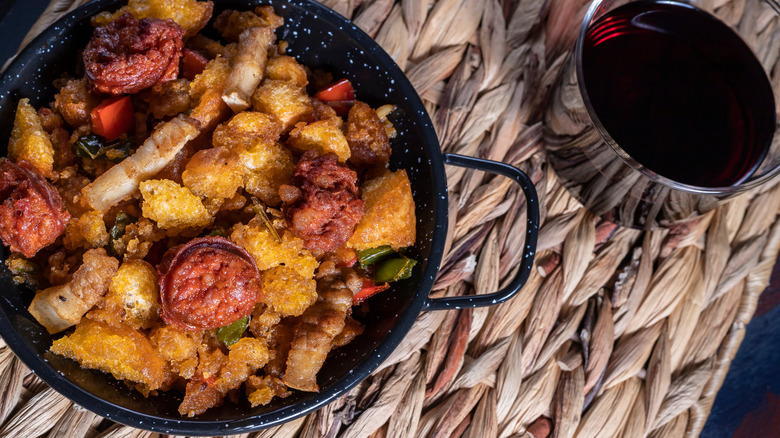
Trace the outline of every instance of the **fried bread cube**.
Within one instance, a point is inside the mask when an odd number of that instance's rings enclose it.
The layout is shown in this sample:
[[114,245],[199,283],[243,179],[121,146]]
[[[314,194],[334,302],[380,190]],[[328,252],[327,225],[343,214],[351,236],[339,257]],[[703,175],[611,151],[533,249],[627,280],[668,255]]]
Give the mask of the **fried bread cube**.
[[212,217],[200,199],[187,189],[170,180],[148,180],[141,183],[139,187],[143,198],[142,206],[143,216],[156,222],[159,227],[165,230],[170,234],[176,235],[185,230],[201,228],[211,223]]
[[276,142],[281,134],[281,125],[273,118],[263,113],[246,111],[236,115],[227,122],[217,127],[214,132],[213,139],[213,145],[225,147],[236,153],[247,170],[244,176],[243,186],[247,192],[259,198],[268,205],[275,206],[282,203],[277,191],[281,185],[288,183],[294,170],[294,163],[292,153],[281,145]]
[[54,149],[48,134],[43,128],[39,116],[26,97],[18,102],[13,128],[8,145],[8,157],[15,162],[25,160],[42,175],[48,178],[53,177]]
[[98,26],[104,26],[117,18],[125,12],[129,12],[137,19],[148,18],[165,19],[170,18],[182,27],[185,31],[185,38],[193,36],[208,23],[213,11],[213,2],[209,1],[183,0],[129,0],[127,4],[114,13],[102,12],[93,17],[92,24]]
[[333,153],[338,156],[338,161],[342,163],[346,162],[350,157],[350,147],[344,134],[337,124],[331,119],[326,119],[307,124],[302,122],[297,124],[295,128],[290,132],[288,143],[292,148],[300,152],[304,152],[313,149],[317,151],[322,155]]
[[304,278],[293,269],[286,266],[276,266],[263,273],[261,280],[262,301],[284,317],[289,316],[300,316],[311,305],[317,300],[316,281],[312,279]]
[[366,182],[361,187],[361,197],[365,202],[364,214],[346,245],[359,250],[372,248],[387,245],[395,249],[414,245],[416,237],[416,229],[415,206],[410,184],[406,171],[402,169],[395,172],[388,172],[381,176]]
[[77,219],[73,219],[68,223],[68,227],[66,228],[63,242],[68,249],[73,249],[81,247],[86,248],[97,248],[105,246],[108,242],[109,236],[103,218],[103,213],[92,210],[83,214]]
[[211,199],[227,199],[232,197],[243,183],[245,168],[240,161],[237,154],[223,147],[214,148],[201,150],[194,154],[185,167],[182,178],[185,187],[198,196]]
[[304,88],[289,82],[278,80],[265,80],[257,89],[252,97],[253,108],[257,111],[263,112],[273,116],[280,121],[284,132],[288,132],[296,124],[302,121],[313,121],[313,108],[309,97]]
[[146,336],[125,325],[112,326],[95,320],[84,319],[76,328],[73,334],[54,341],[51,348],[53,353],[78,361],[83,367],[100,370],[112,374],[117,380],[127,380],[142,384],[146,392],[163,388],[169,384],[172,376],[167,363],[152,346]]
[[126,324],[133,328],[149,328],[158,320],[159,300],[159,293],[156,269],[147,262],[142,260],[131,260],[122,264],[112,280],[108,291],[96,309],[92,310],[87,316],[93,319],[98,319],[111,325]]
[[[214,130],[213,139],[214,146],[220,146],[225,147],[235,152],[240,155],[245,151],[251,148],[258,143],[272,144],[278,141],[282,132],[282,127],[278,121],[266,114],[250,111],[244,111],[234,116],[227,122],[220,125]],[[249,162],[247,164],[249,168],[257,168],[256,164]]]
[[288,231],[281,236],[281,242],[277,242],[268,230],[258,218],[254,218],[246,225],[239,223],[234,226],[230,238],[234,242],[248,251],[255,259],[261,272],[282,264],[293,269],[304,278],[309,279],[313,278],[315,270],[319,264],[309,251],[303,248],[303,241]]
[[289,82],[301,87],[306,87],[308,84],[308,77],[302,65],[297,62],[295,58],[289,56],[281,55],[270,58],[267,62],[265,73],[266,77],[271,80],[277,80]]

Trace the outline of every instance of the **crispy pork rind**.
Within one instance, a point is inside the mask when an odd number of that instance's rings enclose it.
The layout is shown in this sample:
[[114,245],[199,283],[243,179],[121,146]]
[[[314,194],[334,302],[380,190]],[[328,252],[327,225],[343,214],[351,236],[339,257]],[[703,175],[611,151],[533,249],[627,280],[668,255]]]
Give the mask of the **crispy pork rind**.
[[26,97],[18,102],[13,128],[8,145],[8,157],[15,162],[23,160],[31,164],[36,171],[47,178],[51,178],[53,174],[54,150],[48,132],[44,131],[37,113]]
[[214,132],[213,139],[214,146],[224,147],[236,153],[247,170],[244,176],[243,186],[247,192],[259,198],[267,205],[278,206],[281,202],[278,192],[280,186],[289,182],[294,169],[294,163],[292,153],[277,142],[281,134],[281,127],[276,120],[265,114],[257,112],[246,111],[236,115],[227,122],[217,127]]
[[227,393],[232,390],[237,388],[268,361],[270,354],[265,342],[259,339],[246,337],[230,346],[227,358],[219,350],[215,350],[211,355],[201,354],[202,359],[197,371],[198,375],[187,384],[184,398],[179,408],[180,414],[192,417],[220,404]]
[[214,20],[214,26],[227,41],[238,42],[241,34],[244,30],[255,27],[270,27],[272,31],[284,24],[283,18],[275,14],[272,6],[262,6],[254,8],[254,11],[245,11],[225,10]]
[[270,58],[267,62],[265,73],[266,77],[271,80],[278,80],[292,83],[299,87],[306,87],[308,84],[308,78],[305,70],[302,65],[297,62],[295,58],[289,56],[281,55]]
[[83,315],[93,307],[107,291],[112,277],[116,274],[119,263],[116,259],[107,255],[104,249],[100,248],[87,251],[83,256],[83,263],[76,271],[69,282],[37,292],[30,305],[28,310],[51,334],[57,333],[80,322]]
[[359,250],[388,245],[396,249],[414,245],[416,234],[415,206],[409,180],[405,170],[401,169],[395,172],[388,172],[381,176],[365,183],[361,186],[362,198],[365,202],[364,213],[347,245]]
[[91,121],[90,114],[93,109],[101,103],[100,97],[93,93],[88,88],[88,83],[86,78],[68,80],[55,96],[54,106],[68,124],[75,129],[86,125],[90,125]]
[[266,304],[283,317],[290,316],[300,316],[311,305],[317,300],[316,282],[312,279],[303,277],[295,270],[286,266],[276,266],[264,272],[261,281],[261,301]]
[[141,183],[139,187],[143,198],[142,206],[143,216],[156,222],[158,226],[172,235],[176,235],[186,230],[202,228],[210,224],[212,217],[199,198],[187,189],[170,180],[149,180]]
[[335,121],[331,119],[326,119],[307,124],[302,122],[297,124],[295,128],[291,131],[288,141],[288,145],[299,152],[304,152],[308,150],[317,150],[321,156],[330,153],[336,154],[339,162],[344,163],[350,158],[350,147],[344,134]]
[[208,23],[213,11],[213,2],[209,1],[181,0],[129,0],[127,4],[114,13],[102,12],[93,17],[92,22],[93,26],[103,26],[111,22],[126,12],[130,13],[137,19],[147,18],[166,19],[171,19],[185,30],[185,38],[193,36]]
[[308,308],[300,318],[300,321],[294,330],[294,336],[287,358],[286,371],[282,379],[287,386],[304,391],[318,391],[316,376],[333,345],[333,341],[344,329],[347,317],[352,306],[354,291],[348,287],[349,282],[342,276],[347,275],[355,276],[354,270],[348,274],[339,272],[333,273],[331,278],[326,278],[318,280],[318,287],[319,297],[316,303]]
[[127,380],[141,384],[137,389],[146,395],[150,391],[162,389],[168,385],[172,377],[168,364],[153,347],[145,335],[125,325],[109,325],[102,322],[85,319],[76,328],[73,334],[54,341],[51,352],[77,361],[84,367],[110,373],[118,380]]
[[298,123],[303,121],[307,122],[313,120],[313,107],[305,88],[289,82],[278,80],[266,80],[254,93],[252,97],[252,103],[254,110],[266,113],[275,117],[282,125],[283,132],[288,132]]
[[158,320],[159,298],[156,271],[150,264],[142,260],[131,260],[122,264],[113,278],[108,291],[97,307],[88,313],[87,317],[96,320],[100,320],[111,325],[125,324],[133,328],[150,328]]
[[183,185],[196,195],[205,198],[221,200],[232,198],[235,194],[238,188],[242,186],[244,178],[245,168],[242,164],[237,154],[224,147],[217,147],[209,149],[202,150],[194,154],[187,164],[182,175]]
[[266,27],[254,27],[244,30],[239,36],[238,48],[232,59],[231,71],[227,78],[222,95],[223,100],[236,114],[248,108],[251,104],[250,99],[261,80],[266,66],[268,49],[275,41],[275,35],[272,28]]
[[94,210],[85,213],[76,219],[71,220],[66,228],[63,242],[66,248],[70,250],[78,248],[97,248],[105,246],[108,243],[109,237],[103,218],[103,214]]
[[138,187],[141,182],[153,176],[162,170],[182,149],[187,142],[195,138],[199,133],[197,121],[183,116],[179,116],[159,126],[136,152],[98,177],[91,183],[82,189],[84,198],[94,210],[104,211],[131,195]]
[[254,218],[246,225],[239,223],[234,226],[230,238],[234,242],[248,251],[255,259],[261,272],[282,264],[293,269],[304,278],[309,279],[313,278],[314,272],[319,264],[309,251],[304,249],[302,240],[287,232],[281,235],[281,242],[277,242],[259,218]]

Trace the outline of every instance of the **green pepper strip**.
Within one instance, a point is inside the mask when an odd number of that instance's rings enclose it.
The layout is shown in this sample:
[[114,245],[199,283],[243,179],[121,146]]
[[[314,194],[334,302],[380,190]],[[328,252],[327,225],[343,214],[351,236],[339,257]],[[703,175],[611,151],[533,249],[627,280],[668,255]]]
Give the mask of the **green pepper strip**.
[[379,247],[362,250],[357,251],[357,256],[360,263],[362,267],[366,267],[371,265],[379,261],[385,257],[396,253],[389,245],[385,245]]
[[382,263],[377,270],[375,277],[375,281],[378,283],[384,283],[407,279],[411,276],[413,268],[417,264],[416,260],[405,257],[401,258],[394,258]]
[[217,338],[228,347],[239,341],[249,323],[249,316],[246,316],[228,325],[218,328],[216,331]]
[[125,232],[128,225],[136,221],[136,218],[124,212],[121,211],[116,214],[115,222],[109,233],[110,238],[109,241],[109,252],[114,256],[118,256],[114,242],[116,240],[121,239]]
[[73,143],[72,148],[74,155],[83,158],[93,159],[104,158],[116,163],[120,162],[131,154],[133,142],[129,137],[124,137],[110,143],[104,144],[102,139],[98,136],[94,134],[90,134],[81,137]]

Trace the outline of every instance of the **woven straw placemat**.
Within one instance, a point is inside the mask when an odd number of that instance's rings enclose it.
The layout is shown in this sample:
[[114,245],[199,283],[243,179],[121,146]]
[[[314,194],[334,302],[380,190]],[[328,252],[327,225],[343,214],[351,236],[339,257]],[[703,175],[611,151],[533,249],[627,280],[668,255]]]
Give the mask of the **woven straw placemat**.
[[[593,217],[561,187],[546,162],[541,111],[583,15],[583,0],[328,0],[323,3],[356,22],[394,57],[424,100],[438,132],[443,150],[503,161],[522,168],[535,180],[543,209],[536,269],[518,297],[492,308],[424,313],[384,366],[348,394],[318,412],[279,427],[246,436],[269,437],[412,437],[673,437],[698,436],[768,279],[780,245],[780,190],[776,187],[740,196],[703,217],[669,229],[647,232],[620,228]],[[490,292],[512,275],[526,226],[521,196],[508,180],[448,167],[450,194],[450,237],[434,294],[449,295]],[[115,424],[79,407],[44,385],[4,345],[0,352],[0,436],[147,437],[157,435]],[[31,32],[32,36],[85,0],[54,0]],[[743,12],[744,1],[704,1],[735,24]],[[756,40],[758,44],[780,24],[777,16],[767,16]],[[776,46],[767,44],[761,55],[780,71]]]

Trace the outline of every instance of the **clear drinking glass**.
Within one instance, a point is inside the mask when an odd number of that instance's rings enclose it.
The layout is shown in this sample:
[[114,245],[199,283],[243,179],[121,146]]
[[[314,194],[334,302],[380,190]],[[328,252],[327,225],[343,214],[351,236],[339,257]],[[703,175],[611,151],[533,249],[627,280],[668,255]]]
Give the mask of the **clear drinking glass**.
[[[625,226],[650,229],[689,219],[716,207],[722,200],[766,184],[780,172],[780,133],[776,115],[780,106],[780,6],[765,0],[663,1],[594,0],[584,16],[575,47],[552,94],[545,112],[545,141],[551,164],[567,189],[595,214]],[[746,58],[738,45],[745,43],[753,53],[753,60]]]

